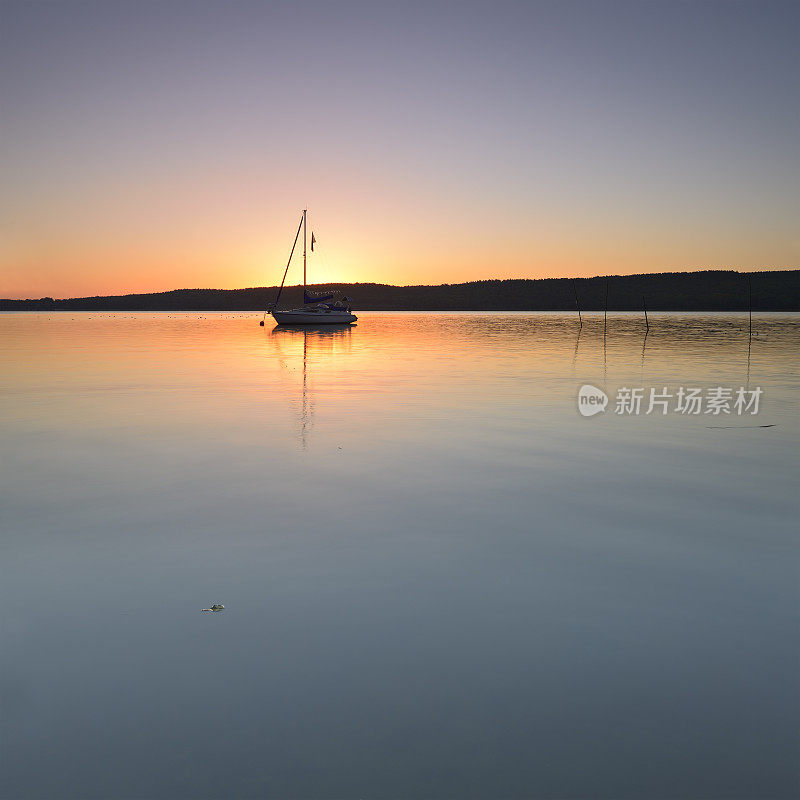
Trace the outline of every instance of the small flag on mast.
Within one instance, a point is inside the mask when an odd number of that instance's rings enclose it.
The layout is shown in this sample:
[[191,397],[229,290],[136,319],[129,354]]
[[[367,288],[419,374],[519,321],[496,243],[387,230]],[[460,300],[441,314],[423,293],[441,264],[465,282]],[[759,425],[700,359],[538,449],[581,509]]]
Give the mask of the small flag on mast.
[[314,247],[316,240],[313,232],[312,230],[311,245],[311,250],[313,253],[314,249]]

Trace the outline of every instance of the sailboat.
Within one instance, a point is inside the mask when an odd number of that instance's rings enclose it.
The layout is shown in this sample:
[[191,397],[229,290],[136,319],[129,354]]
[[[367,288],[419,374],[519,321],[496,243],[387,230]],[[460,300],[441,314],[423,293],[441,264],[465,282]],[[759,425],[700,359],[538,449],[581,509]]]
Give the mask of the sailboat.
[[[320,295],[309,294],[307,287],[307,209],[304,208],[281,284],[274,302],[267,309],[279,325],[323,325],[350,324],[358,320],[352,312],[350,304],[352,300],[348,296],[335,300],[336,292]],[[284,310],[277,309],[288,271],[299,237],[301,229],[303,233],[303,307]],[[312,251],[314,246],[315,240],[312,232]],[[262,319],[261,326],[265,325]]]

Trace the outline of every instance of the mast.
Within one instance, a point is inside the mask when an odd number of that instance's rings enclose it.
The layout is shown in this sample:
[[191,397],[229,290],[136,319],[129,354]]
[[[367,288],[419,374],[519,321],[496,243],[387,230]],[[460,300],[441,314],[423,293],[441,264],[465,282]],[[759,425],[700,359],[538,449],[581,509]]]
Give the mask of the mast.
[[303,288],[304,292],[303,301],[305,304],[306,294],[306,268],[307,250],[306,246],[307,242],[307,225],[306,221],[307,215],[307,209],[304,209],[303,214],[303,229],[304,241],[303,266],[304,270],[303,277]]

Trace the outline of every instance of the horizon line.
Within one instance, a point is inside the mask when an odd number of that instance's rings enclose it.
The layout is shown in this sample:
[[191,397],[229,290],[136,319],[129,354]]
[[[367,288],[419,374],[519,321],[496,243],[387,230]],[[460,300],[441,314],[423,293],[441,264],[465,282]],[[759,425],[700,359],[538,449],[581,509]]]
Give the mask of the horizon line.
[[[661,271],[657,272],[613,273],[588,276],[575,276],[524,278],[485,278],[453,283],[409,284],[396,284],[367,281],[350,282],[342,281],[330,281],[322,283],[310,283],[306,286],[382,286],[396,288],[434,288],[496,282],[591,281],[601,279],[624,278],[711,273],[757,274],[780,272],[800,272],[800,266],[793,267],[773,267],[748,269],[730,268],[705,268]],[[143,291],[114,294],[76,295],[66,297],[55,297],[47,294],[37,297],[0,297],[0,301],[11,301],[20,302],[50,299],[56,301],[77,300],[158,295],[189,291],[207,291],[230,292],[275,289],[277,284],[228,288],[210,287],[184,287],[162,290]],[[286,285],[284,288],[301,287],[302,283]]]

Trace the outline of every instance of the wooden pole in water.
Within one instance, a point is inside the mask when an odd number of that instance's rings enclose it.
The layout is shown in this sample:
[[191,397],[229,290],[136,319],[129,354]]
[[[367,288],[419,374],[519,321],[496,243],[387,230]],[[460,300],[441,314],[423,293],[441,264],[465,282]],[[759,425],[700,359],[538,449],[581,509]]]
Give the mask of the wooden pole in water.
[[604,337],[605,337],[607,322],[608,299],[609,283],[607,279],[606,284],[605,299],[604,322]]
[[646,303],[646,299],[644,295],[643,296],[643,303],[644,313],[646,324],[646,328],[648,332],[649,330],[649,323],[647,313]]
[[579,317],[580,328],[582,326],[582,321],[581,312],[580,308],[575,279],[573,279],[572,284],[575,297],[576,307]]
[[752,337],[752,284],[751,277],[748,273],[749,304],[749,337]]

